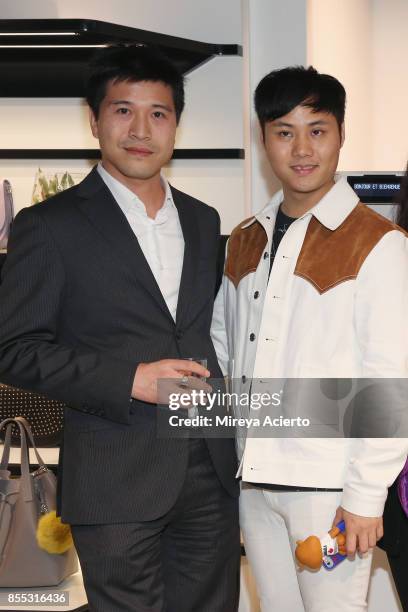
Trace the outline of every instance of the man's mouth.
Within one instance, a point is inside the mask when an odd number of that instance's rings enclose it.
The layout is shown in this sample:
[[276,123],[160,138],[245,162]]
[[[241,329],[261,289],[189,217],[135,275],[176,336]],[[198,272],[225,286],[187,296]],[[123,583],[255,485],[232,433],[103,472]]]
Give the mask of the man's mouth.
[[299,176],[307,176],[311,174],[318,166],[309,164],[310,165],[295,165],[291,166],[291,169]]
[[139,157],[147,157],[153,154],[153,151],[145,147],[124,147],[125,150],[130,154]]

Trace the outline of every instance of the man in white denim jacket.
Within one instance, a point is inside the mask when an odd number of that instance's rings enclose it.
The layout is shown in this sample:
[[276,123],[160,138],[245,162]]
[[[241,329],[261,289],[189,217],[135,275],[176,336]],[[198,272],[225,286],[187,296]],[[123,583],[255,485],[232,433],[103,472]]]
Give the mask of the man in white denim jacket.
[[[212,334],[220,361],[233,381],[233,391],[245,394],[261,390],[266,378],[384,378],[401,380],[408,377],[408,238],[401,229],[361,204],[345,179],[333,180],[344,138],[345,91],[335,78],[317,73],[314,69],[290,68],[270,73],[259,84],[254,97],[267,157],[283,188],[261,212],[238,226],[230,236],[223,283],[216,302]],[[263,612],[277,610],[306,611],[365,611],[373,546],[382,535],[382,515],[388,489],[404,464],[408,450],[407,438],[283,438],[249,431],[246,438],[236,438],[242,479],[241,522],[247,554],[255,575]],[[323,534],[343,518],[345,522],[349,557],[331,572],[298,570],[293,556],[296,540]]]

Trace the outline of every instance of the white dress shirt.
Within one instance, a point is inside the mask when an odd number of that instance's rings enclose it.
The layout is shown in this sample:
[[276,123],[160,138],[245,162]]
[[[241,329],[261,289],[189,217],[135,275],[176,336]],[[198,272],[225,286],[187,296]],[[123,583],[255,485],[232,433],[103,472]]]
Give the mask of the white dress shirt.
[[175,321],[184,253],[184,240],[177,209],[174,203],[169,184],[163,176],[161,178],[165,193],[164,201],[155,218],[151,218],[147,215],[146,208],[140,198],[114,177],[99,162],[98,172],[120,207],[137,239],[172,316]]

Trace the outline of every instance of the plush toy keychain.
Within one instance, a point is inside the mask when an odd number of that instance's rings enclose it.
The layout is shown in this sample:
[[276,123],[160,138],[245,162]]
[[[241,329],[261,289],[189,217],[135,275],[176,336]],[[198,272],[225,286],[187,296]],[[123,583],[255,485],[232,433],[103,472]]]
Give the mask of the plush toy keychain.
[[297,541],[297,546],[295,552],[296,558],[300,564],[317,571],[323,565],[327,570],[331,570],[347,557],[345,545],[346,541],[345,534],[345,521],[341,521],[335,526],[329,532],[320,538],[314,535],[310,536],[304,541]]

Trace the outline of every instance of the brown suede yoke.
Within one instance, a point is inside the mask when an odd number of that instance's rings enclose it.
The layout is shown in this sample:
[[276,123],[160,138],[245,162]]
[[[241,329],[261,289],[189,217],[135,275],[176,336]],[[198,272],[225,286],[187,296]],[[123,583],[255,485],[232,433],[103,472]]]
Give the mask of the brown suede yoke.
[[310,221],[300,254],[298,258],[294,274],[303,278],[311,283],[321,294],[341,283],[356,278],[366,258],[372,250],[385,234],[393,230],[403,231],[399,227],[359,202],[342,224],[334,231],[328,229],[324,226],[314,217]]
[[228,248],[227,259],[225,269],[225,274],[232,282],[237,287],[241,279],[257,269],[261,257],[267,243],[267,235],[262,225],[256,220],[247,228],[243,227],[254,217],[245,220],[232,231],[228,244]]
[[[363,204],[359,202],[341,225],[334,231],[324,227],[314,216],[310,221],[294,273],[310,282],[321,294],[341,283],[356,278],[367,256],[386,233],[397,229],[408,236],[404,230]],[[225,268],[225,274],[236,287],[245,276],[256,271],[267,242],[267,235],[262,225],[255,219],[250,226],[245,227],[254,217],[245,220],[233,230],[228,243],[228,250]]]

